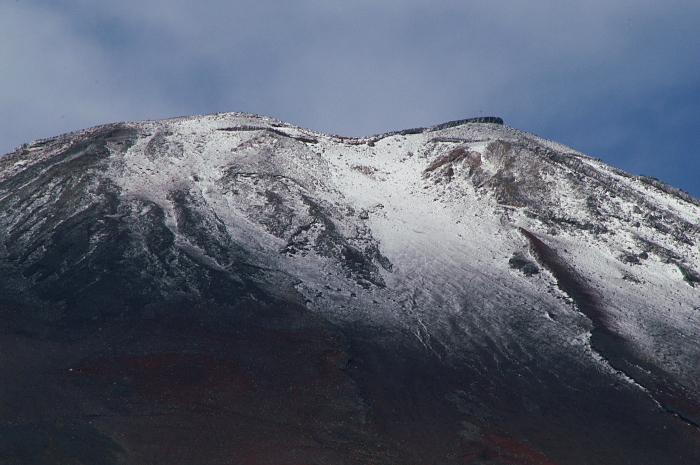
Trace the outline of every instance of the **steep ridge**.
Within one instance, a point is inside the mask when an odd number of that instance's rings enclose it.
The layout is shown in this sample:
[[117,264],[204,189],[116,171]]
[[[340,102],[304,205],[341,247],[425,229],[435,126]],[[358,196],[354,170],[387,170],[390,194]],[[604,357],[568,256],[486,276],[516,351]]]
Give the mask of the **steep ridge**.
[[472,119],[360,138],[326,135],[257,115],[230,113],[157,121],[106,125],[24,145],[0,159],[0,433],[0,457],[9,463],[184,463],[248,464],[319,463],[700,464],[700,201],[652,178],[629,175],[566,147],[505,126],[500,118]]

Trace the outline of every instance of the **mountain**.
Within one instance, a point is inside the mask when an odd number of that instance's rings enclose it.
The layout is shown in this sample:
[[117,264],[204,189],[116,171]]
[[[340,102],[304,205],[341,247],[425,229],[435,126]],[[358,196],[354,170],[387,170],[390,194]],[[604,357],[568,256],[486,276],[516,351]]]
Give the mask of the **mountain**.
[[112,124],[25,144],[0,159],[0,464],[97,464],[698,464],[700,453],[700,200],[652,178],[630,175],[569,148],[505,126],[500,118],[481,118],[360,138],[326,135],[252,114],[230,113],[148,122]]

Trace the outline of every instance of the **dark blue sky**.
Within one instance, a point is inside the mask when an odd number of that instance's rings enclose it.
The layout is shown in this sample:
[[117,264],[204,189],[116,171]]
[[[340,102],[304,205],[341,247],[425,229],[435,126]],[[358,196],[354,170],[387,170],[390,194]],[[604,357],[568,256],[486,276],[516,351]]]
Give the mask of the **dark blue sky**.
[[365,135],[483,115],[502,116],[508,125],[560,142],[631,173],[651,175],[700,197],[700,7],[699,1],[589,1],[585,2],[488,0],[415,0],[199,1],[184,0],[99,2],[88,0],[0,0],[0,153],[4,153],[24,142],[104,123],[228,111],[245,111],[273,117],[315,130],[344,135]]

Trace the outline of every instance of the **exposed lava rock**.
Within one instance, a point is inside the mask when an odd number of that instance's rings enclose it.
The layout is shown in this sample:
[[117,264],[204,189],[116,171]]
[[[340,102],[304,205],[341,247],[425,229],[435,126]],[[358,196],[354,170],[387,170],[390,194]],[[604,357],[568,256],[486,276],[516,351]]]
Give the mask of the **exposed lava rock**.
[[529,277],[539,273],[539,269],[535,263],[530,260],[526,259],[523,255],[515,252],[509,260],[509,266],[514,269],[517,269],[523,272],[524,275]]

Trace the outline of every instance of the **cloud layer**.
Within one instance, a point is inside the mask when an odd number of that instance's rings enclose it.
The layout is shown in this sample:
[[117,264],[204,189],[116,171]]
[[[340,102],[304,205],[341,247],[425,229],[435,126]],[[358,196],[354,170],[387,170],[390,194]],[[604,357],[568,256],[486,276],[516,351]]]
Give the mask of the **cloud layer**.
[[416,1],[257,0],[196,2],[189,0],[94,2],[86,0],[19,0],[0,3],[0,153],[23,142],[102,123],[224,111],[250,111],[321,131],[347,135],[370,134],[482,115],[501,115],[508,125],[562,142],[625,170],[652,175],[700,196],[700,81],[697,74],[700,67],[700,4],[692,1],[601,1],[579,2],[543,1]]

